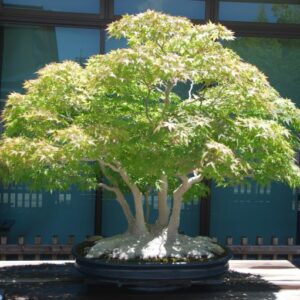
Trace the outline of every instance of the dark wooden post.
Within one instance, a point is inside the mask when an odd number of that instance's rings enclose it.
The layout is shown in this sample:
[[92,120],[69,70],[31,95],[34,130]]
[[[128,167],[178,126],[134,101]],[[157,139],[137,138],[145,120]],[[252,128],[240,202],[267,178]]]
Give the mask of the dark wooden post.
[[[37,245],[36,250],[38,252],[39,250],[39,248],[38,248],[42,243],[42,237],[39,235],[38,234],[35,238],[35,242],[34,240],[36,247]],[[36,253],[35,256],[35,260],[40,260],[41,258],[39,253],[37,253]]]
[[[59,239],[57,235],[54,235],[52,238],[52,244],[53,244],[52,251],[54,252],[55,252],[57,251],[53,251],[55,249],[56,249],[55,245],[56,247],[59,243]],[[57,260],[58,256],[57,258],[57,254],[52,254],[52,260]]]
[[[200,221],[199,226],[200,226],[199,230],[199,234],[203,236],[209,236],[210,234],[210,227],[211,207],[211,194],[210,192],[207,196],[200,199]],[[206,181],[205,183],[210,189],[211,191],[211,185],[212,187],[211,181]]]
[[[4,245],[3,246],[7,244],[7,236],[1,236],[0,241],[0,245]],[[6,260],[6,255],[5,254],[1,254],[1,260]]]
[[[74,245],[75,243],[75,236],[74,235],[70,235],[68,239],[68,245]],[[73,259],[74,258],[72,254],[70,254],[69,257],[69,259]]]
[[[246,237],[242,237],[241,240],[241,245],[243,246],[247,246],[248,244],[248,238]],[[247,257],[247,254],[243,254],[242,257],[242,259],[247,259],[248,255]]]
[[[22,235],[18,237],[18,242],[20,253],[24,252],[23,251],[24,246],[25,242],[25,239],[23,235]],[[19,254],[18,256],[18,260],[23,260],[24,258],[23,254]]]
[[[258,246],[264,245],[263,244],[263,238],[261,236],[257,236],[256,243]],[[259,260],[262,259],[262,254],[258,254],[258,258]]]
[[101,235],[102,233],[102,207],[103,195],[103,191],[100,187],[96,190],[95,207],[95,235]]
[[[293,237],[289,237],[287,242],[288,244],[288,246],[293,246],[294,244],[294,238]],[[293,260],[293,255],[291,254],[288,255],[288,260],[291,261]]]
[[[273,236],[271,242],[273,246],[278,246],[279,242],[279,241],[278,237]],[[277,254],[273,254],[273,258],[275,261],[278,257],[278,255]]]

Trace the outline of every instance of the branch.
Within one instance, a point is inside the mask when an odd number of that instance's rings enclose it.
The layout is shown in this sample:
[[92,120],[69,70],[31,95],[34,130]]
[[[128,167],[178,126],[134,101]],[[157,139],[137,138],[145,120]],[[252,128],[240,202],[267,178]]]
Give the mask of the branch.
[[116,161],[115,164],[106,163],[106,162],[100,160],[100,167],[102,163],[105,166],[107,166],[120,175],[123,180],[131,190],[134,198],[135,208],[135,220],[137,225],[141,231],[142,232],[146,231],[144,215],[142,199],[142,194],[137,185],[131,181],[132,180],[124,168],[123,170],[121,163]]
[[186,192],[196,183],[200,182],[203,178],[202,174],[198,174],[195,172],[193,177],[189,177],[185,175],[178,175],[182,182],[180,186],[172,193],[174,194],[179,194],[183,195]]
[[192,98],[192,91],[194,86],[194,82],[192,80],[189,91],[189,96],[188,100],[191,100]]
[[188,179],[188,182],[190,186],[191,186],[196,183],[200,182],[203,178],[202,174],[197,175],[196,173],[196,175]]
[[107,190],[115,193],[117,202],[119,203],[123,210],[125,216],[129,224],[133,224],[134,223],[134,219],[133,215],[124,195],[116,182],[109,174],[107,174],[105,165],[109,165],[109,166],[113,167],[113,165],[106,163],[102,161],[98,161],[101,169],[103,173],[113,184],[113,186],[109,186],[109,185],[104,183],[100,183],[99,186]]
[[113,164],[102,161],[104,160],[99,160],[100,167],[101,165],[107,167],[108,167],[114,171],[119,173],[117,166],[114,166]]
[[135,220],[130,208],[128,204],[124,195],[118,187],[116,187],[110,186],[104,183],[100,183],[99,186],[107,190],[115,193],[117,202],[119,203],[122,208],[124,214],[126,218],[129,225],[131,226],[134,222]]
[[99,183],[99,185],[100,187],[112,192],[117,193],[117,189],[119,188],[111,186],[110,186],[104,183]]

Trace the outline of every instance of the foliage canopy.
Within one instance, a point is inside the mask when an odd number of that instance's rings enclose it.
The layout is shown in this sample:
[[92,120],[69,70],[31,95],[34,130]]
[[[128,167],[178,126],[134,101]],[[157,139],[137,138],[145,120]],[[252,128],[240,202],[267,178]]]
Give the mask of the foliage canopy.
[[127,184],[115,167],[122,167],[133,183],[143,192],[151,188],[159,188],[162,174],[167,175],[170,192],[182,183],[182,176],[189,178],[201,174],[201,180],[197,180],[188,193],[198,193],[205,190],[204,179],[212,179],[219,185],[235,184],[250,177],[264,184],[272,180],[285,182],[292,186],[298,186],[300,182],[300,172],[295,160],[295,153],[299,147],[300,112],[291,100],[281,98],[278,92],[271,87],[265,75],[255,67],[242,60],[235,52],[223,46],[222,40],[233,40],[233,33],[223,26],[210,23],[203,25],[195,25],[185,18],[175,17],[152,11],[132,16],[126,15],[109,26],[108,31],[111,37],[127,39],[129,48],[115,50],[103,55],[96,55],[90,58],[84,68],[72,61],[51,64],[38,71],[38,78],[24,83],[25,94],[12,93],[8,98],[3,115],[5,130],[0,147],[1,176],[4,182],[25,183],[35,188],[64,189],[75,183],[84,188],[96,188],[100,176],[105,175],[113,185],[119,185],[123,191]]

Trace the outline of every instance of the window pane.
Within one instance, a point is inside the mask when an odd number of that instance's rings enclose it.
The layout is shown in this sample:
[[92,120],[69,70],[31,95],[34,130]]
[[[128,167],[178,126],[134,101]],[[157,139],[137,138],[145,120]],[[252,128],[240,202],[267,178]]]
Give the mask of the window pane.
[[114,0],[114,9],[115,15],[121,15],[126,13],[131,14],[142,12],[148,9],[151,9],[167,13],[172,15],[183,16],[193,19],[205,19],[205,0],[159,0],[161,1],[153,0]]
[[100,44],[100,30],[96,29],[67,28],[61,27],[19,26],[9,25],[3,26],[3,50],[1,80],[1,99],[5,98],[7,94],[13,91],[22,91],[22,87],[24,80],[33,78],[35,72],[46,64],[55,61],[60,61],[68,59],[77,61],[82,64],[90,56],[99,52]]
[[107,37],[106,39],[105,46],[105,53],[107,53],[111,51],[112,50],[114,50],[122,48],[126,48],[128,47],[127,42],[128,41],[124,38],[120,39],[110,38]]
[[223,21],[237,21],[256,22],[279,23],[300,23],[300,5],[296,4],[287,4],[269,3],[233,2],[229,2],[221,1],[219,9],[219,19]]
[[68,12],[72,12],[91,13],[98,14],[100,10],[100,1],[98,0],[41,0],[3,0],[3,5],[6,7],[11,7],[15,8],[45,10],[53,11]]
[[300,108],[300,39],[289,39],[267,38],[242,37],[228,44],[230,48],[236,51],[242,58],[251,63],[254,64],[267,75],[271,83],[280,93],[284,97],[291,98]]

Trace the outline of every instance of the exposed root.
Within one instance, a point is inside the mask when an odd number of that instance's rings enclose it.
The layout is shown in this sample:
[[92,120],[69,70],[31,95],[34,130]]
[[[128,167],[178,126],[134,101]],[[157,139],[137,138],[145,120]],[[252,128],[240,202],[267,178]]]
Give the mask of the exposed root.
[[102,258],[122,260],[153,260],[174,259],[177,261],[184,261],[189,259],[196,260],[211,259],[224,255],[225,251],[223,248],[208,237],[204,237],[200,236],[195,238],[184,235],[177,235],[170,238],[168,235],[167,229],[165,229],[159,235],[155,236],[148,234],[138,236],[126,234],[103,239],[97,242],[94,246],[90,248],[86,255],[87,258]]

